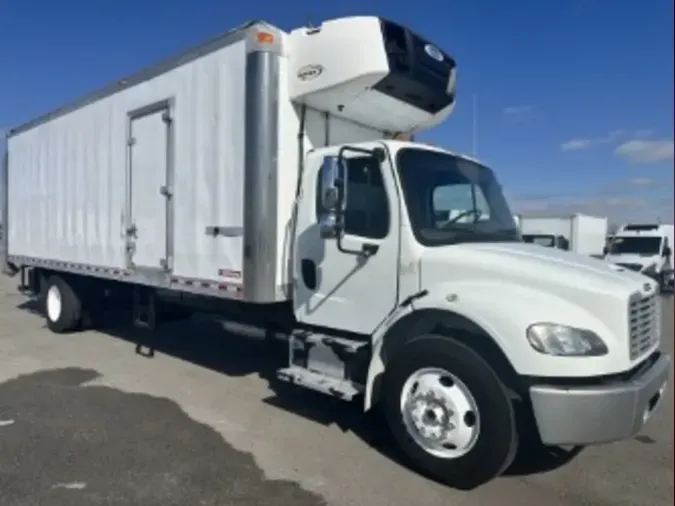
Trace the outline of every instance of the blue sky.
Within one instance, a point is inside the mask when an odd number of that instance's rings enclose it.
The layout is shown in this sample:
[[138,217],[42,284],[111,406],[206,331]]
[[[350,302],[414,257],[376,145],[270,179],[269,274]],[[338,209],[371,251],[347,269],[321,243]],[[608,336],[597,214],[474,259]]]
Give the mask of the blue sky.
[[472,97],[476,96],[478,157],[496,170],[516,211],[574,211],[606,214],[616,221],[660,218],[670,222],[673,210],[673,0],[463,0],[400,2],[368,1],[229,2],[220,0],[60,0],[0,0],[0,47],[4,48],[0,82],[0,128],[11,127],[249,19],[264,19],[286,30],[328,18],[357,14],[377,14],[405,23],[452,54],[458,62],[459,97],[455,113],[442,125],[419,137],[460,152],[472,153]]

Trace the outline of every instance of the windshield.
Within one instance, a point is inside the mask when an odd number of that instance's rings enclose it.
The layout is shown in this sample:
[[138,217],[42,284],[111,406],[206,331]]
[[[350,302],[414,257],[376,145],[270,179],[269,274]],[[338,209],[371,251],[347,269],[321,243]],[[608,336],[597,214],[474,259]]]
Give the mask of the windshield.
[[569,241],[564,236],[560,235],[556,236],[548,234],[522,234],[522,238],[523,242],[548,247],[552,247],[565,250],[569,250]]
[[609,247],[609,254],[623,254],[658,255],[661,251],[661,237],[615,237],[612,241]]
[[523,234],[522,237],[523,242],[533,244],[549,247],[555,247],[555,237],[552,235],[537,235]]
[[427,246],[435,246],[466,242],[503,241],[521,241],[518,229],[498,182],[490,169],[477,163],[450,154],[415,148],[403,148],[397,155],[398,170],[413,231],[418,241]]

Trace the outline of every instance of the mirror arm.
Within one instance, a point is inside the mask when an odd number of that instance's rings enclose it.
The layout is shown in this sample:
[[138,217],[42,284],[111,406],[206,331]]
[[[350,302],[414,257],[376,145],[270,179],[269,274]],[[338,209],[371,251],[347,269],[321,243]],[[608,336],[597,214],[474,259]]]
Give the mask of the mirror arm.
[[349,249],[344,247],[342,242],[343,234],[339,233],[337,237],[336,243],[338,251],[345,254],[354,255],[366,258],[369,258],[375,255],[379,250],[379,244],[365,242],[360,249]]

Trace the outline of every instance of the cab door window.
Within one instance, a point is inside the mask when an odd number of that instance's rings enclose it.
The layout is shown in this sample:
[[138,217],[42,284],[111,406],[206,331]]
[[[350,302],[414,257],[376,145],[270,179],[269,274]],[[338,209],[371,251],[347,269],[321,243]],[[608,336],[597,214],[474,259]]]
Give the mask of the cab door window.
[[[344,234],[374,239],[382,239],[388,235],[390,224],[389,206],[380,165],[373,157],[357,157],[344,158],[348,165],[347,202],[344,218]],[[321,211],[320,194],[318,190],[321,178],[317,178],[317,186],[316,215],[319,216]]]

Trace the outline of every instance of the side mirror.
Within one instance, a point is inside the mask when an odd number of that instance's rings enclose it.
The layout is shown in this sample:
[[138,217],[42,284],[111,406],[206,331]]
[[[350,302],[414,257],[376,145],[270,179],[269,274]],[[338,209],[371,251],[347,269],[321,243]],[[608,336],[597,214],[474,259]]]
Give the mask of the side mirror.
[[336,156],[325,156],[320,169],[320,196],[321,212],[319,218],[320,234],[323,239],[333,239],[338,238],[342,230],[343,215],[346,205],[346,194],[347,168],[340,157]]
[[609,248],[606,246],[604,246],[602,251],[603,255],[604,256],[608,255],[609,251]]
[[670,247],[669,246],[665,246],[663,249],[663,254],[662,252],[663,257],[670,257],[672,253],[672,251]]

